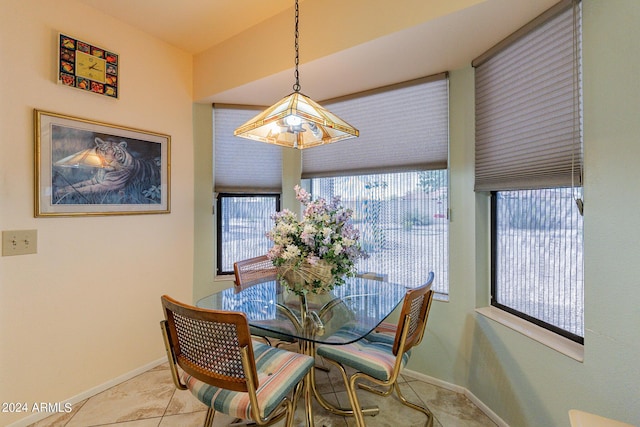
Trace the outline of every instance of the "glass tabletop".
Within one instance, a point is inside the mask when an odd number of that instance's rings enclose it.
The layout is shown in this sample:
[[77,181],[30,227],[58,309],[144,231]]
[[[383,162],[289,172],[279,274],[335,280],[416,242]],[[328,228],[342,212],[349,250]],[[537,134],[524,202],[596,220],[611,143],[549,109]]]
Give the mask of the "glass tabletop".
[[374,330],[401,302],[406,292],[406,288],[398,284],[362,278],[346,278],[346,283],[323,295],[309,295],[306,299],[307,310],[301,310],[305,303],[302,298],[285,290],[283,286],[275,281],[269,281],[252,286],[239,292],[233,287],[203,298],[196,303],[198,307],[210,309],[245,312],[250,325],[263,330],[280,334],[293,338],[327,344],[344,344],[358,340]]

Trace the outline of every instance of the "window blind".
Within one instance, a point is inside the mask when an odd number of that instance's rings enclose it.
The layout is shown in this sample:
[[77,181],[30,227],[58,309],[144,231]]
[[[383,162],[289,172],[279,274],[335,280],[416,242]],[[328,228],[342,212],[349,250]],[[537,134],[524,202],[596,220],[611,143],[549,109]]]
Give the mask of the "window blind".
[[424,282],[429,271],[435,272],[433,290],[446,296],[449,292],[448,269],[449,265],[447,209],[449,205],[447,188],[448,178],[447,169],[421,172],[408,172],[368,175],[316,178],[309,180],[312,195],[330,200],[340,195],[342,204],[353,211],[354,224],[359,231],[362,246],[367,251],[368,257],[357,261],[358,272],[371,272],[384,275],[386,280],[410,287],[418,286]]
[[475,187],[476,191],[512,190],[581,185],[582,160],[580,90],[580,13],[574,13],[573,1],[563,1],[503,42],[498,47],[474,61],[476,94],[476,122]]
[[282,147],[245,139],[234,136],[234,129],[260,112],[264,108],[214,104],[214,156],[215,160],[214,181],[215,192],[269,192],[280,193],[282,184]]
[[448,82],[447,73],[437,75],[415,80],[321,103],[325,107],[352,125],[359,129],[361,137],[302,151],[302,178],[356,175],[387,172],[446,169],[448,157]]

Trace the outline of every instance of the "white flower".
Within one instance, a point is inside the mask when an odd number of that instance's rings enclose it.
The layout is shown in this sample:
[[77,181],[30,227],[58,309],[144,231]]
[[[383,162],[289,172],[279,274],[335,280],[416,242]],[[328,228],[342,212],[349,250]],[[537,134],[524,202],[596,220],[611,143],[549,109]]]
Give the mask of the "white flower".
[[296,246],[291,244],[286,247],[286,248],[284,252],[282,253],[282,257],[286,260],[294,259],[298,257],[301,253],[300,249]]

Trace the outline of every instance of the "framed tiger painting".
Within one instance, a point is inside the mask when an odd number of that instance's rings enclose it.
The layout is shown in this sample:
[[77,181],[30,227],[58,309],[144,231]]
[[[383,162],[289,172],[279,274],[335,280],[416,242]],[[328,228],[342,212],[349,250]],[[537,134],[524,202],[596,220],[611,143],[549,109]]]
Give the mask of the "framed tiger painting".
[[35,217],[62,216],[89,216],[170,213],[170,135],[157,133],[44,111],[35,109],[34,114],[35,136]]

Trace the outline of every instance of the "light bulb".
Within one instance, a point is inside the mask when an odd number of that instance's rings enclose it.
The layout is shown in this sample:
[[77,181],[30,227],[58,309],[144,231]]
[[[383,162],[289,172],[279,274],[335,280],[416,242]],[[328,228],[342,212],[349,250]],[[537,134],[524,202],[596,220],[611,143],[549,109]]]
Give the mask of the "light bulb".
[[302,119],[299,117],[295,115],[290,115],[284,118],[285,122],[288,126],[298,126],[302,123]]

